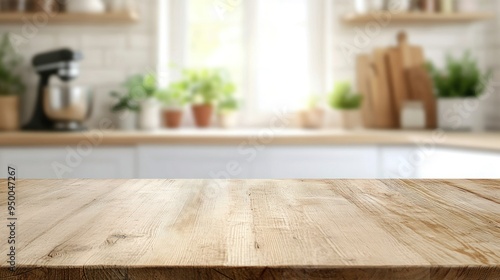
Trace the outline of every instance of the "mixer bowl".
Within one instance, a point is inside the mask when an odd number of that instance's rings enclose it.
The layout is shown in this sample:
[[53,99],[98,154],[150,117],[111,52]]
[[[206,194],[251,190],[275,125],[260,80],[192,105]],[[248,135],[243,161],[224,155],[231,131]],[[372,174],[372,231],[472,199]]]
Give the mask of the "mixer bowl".
[[90,117],[92,106],[92,93],[88,88],[75,86],[64,85],[62,86],[51,86],[46,88],[44,94],[44,111],[48,118],[56,123],[56,129],[67,130],[77,130],[82,129],[80,125]]

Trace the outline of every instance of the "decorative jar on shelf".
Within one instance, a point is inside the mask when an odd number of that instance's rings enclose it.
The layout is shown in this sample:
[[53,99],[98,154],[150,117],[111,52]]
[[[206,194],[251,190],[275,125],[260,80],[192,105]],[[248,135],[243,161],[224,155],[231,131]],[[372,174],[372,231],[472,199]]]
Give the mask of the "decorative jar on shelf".
[[103,13],[107,10],[106,9],[104,2],[101,0],[84,0],[86,1],[78,0],[70,0],[72,1],[67,1],[66,6],[66,11],[70,13]]

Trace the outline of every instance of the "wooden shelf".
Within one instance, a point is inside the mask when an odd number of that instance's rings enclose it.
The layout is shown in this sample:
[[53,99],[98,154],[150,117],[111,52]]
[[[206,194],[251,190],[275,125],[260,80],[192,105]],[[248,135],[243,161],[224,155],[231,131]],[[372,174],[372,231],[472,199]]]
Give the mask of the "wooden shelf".
[[39,22],[43,21],[46,16],[48,20],[47,24],[66,24],[79,23],[94,24],[133,23],[138,20],[138,16],[135,12],[129,11],[130,12],[110,13],[93,14],[85,13],[55,13],[51,14],[41,13],[15,13],[17,12],[0,13],[0,23],[23,23],[27,20],[30,21]]
[[[468,22],[481,21],[491,19],[495,17],[494,13],[488,13],[484,12],[478,13],[455,13],[451,14],[429,13],[421,13],[415,12],[413,13],[405,13],[391,14],[391,18],[390,22],[399,23],[453,23]],[[358,24],[367,23],[375,20],[377,13],[370,13],[366,14],[349,14],[344,17],[343,20],[345,23],[354,24]]]

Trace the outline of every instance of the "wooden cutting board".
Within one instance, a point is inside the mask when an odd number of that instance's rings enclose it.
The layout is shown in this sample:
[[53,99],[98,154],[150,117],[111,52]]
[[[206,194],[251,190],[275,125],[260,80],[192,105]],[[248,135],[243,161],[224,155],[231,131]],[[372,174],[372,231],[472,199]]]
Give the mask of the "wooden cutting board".
[[425,67],[425,59],[423,49],[418,46],[411,46],[408,41],[408,35],[404,32],[400,32],[397,37],[398,43],[396,47],[390,49],[388,55],[388,61],[391,90],[395,100],[395,105],[398,116],[399,116],[406,100],[422,100],[422,96],[413,94],[415,93],[410,88],[410,84],[409,77],[407,73],[409,69],[416,67]]
[[388,50],[383,48],[376,48],[373,53],[373,61],[372,66],[374,74],[373,75],[377,81],[375,86],[376,90],[373,95],[374,102],[377,108],[377,128],[387,128],[385,129],[396,128],[399,126],[399,118],[396,112],[395,104],[389,83],[387,59]]
[[426,69],[422,66],[416,66],[407,70],[407,74],[411,93],[412,97],[423,102],[426,113],[426,128],[431,129],[435,129],[437,126],[437,108],[436,99],[433,90],[433,83]]
[[[343,279],[500,279],[500,180],[200,180],[74,180],[18,180],[16,190],[19,200],[16,234],[17,268],[14,274],[8,270],[7,241],[3,246],[0,268],[0,278],[16,280],[75,279]],[[0,189],[0,205],[7,206],[7,187]],[[6,180],[0,180],[0,186],[7,186]],[[5,227],[4,236],[9,235]]]
[[373,103],[371,94],[370,81],[369,70],[370,72],[370,56],[366,54],[358,55],[356,59],[356,75],[357,89],[363,97],[362,106],[361,110],[363,119],[364,126],[367,128],[375,128],[375,124],[373,108]]
[[406,100],[410,99],[410,95],[408,91],[408,87],[405,75],[405,71],[403,63],[403,58],[401,52],[396,48],[392,48],[388,50],[387,58],[388,56],[387,62],[389,74],[389,81],[392,94],[394,102],[395,111],[398,117],[400,113]]

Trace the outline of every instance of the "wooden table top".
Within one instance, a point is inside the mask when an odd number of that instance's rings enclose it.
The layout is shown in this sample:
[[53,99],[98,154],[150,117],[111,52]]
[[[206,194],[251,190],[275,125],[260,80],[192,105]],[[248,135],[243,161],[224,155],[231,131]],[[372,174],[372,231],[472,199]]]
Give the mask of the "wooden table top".
[[[482,180],[235,180],[228,181],[182,180],[19,180],[16,187],[16,272],[9,272],[6,253],[8,243],[3,239],[0,278],[23,279],[500,279],[500,181]],[[0,180],[0,203],[7,225],[7,180]],[[3,225],[2,236],[9,234]]]

